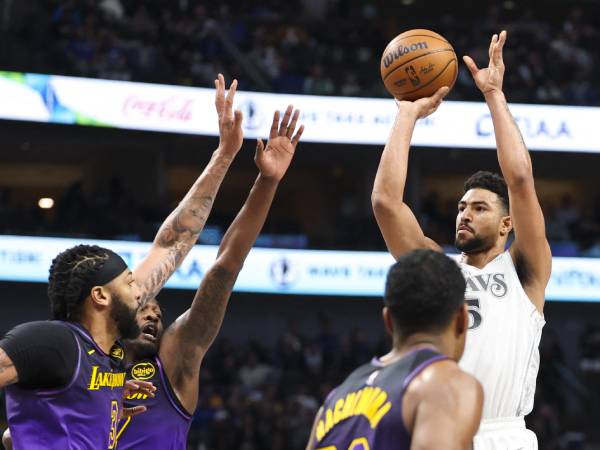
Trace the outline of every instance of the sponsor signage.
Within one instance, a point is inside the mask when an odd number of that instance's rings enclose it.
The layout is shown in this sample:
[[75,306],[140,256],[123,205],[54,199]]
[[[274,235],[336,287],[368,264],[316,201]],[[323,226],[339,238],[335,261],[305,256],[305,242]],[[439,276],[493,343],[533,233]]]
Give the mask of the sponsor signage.
[[[383,294],[385,277],[393,259],[387,252],[361,252],[271,249],[255,248],[251,252],[235,285],[234,291],[277,294],[355,296],[362,297],[368,296],[379,297]],[[48,272],[52,259],[62,250],[81,243],[95,244],[110,248],[120,254],[131,268],[135,267],[149,251],[151,244],[136,242],[87,240],[17,236],[0,236],[0,280],[35,282],[47,282]],[[554,257],[552,276],[546,292],[548,300],[600,302],[600,259],[590,258],[572,258]],[[214,246],[195,246],[168,283],[166,287],[197,290],[204,274],[215,260],[218,248]],[[489,287],[499,296],[506,287],[501,277],[497,276]]]
[[[214,91],[211,89],[11,72],[0,72],[0,119],[23,120],[65,124],[72,124],[217,136],[218,132],[217,119],[214,109]],[[302,140],[312,142],[384,145],[398,109],[393,99],[383,99],[238,92],[235,107],[244,112],[245,137],[252,138],[268,136],[273,112],[291,103],[302,111],[300,121],[307,126]],[[581,152],[600,152],[600,141],[594,133],[596,124],[600,122],[600,108],[564,106],[512,104],[511,110],[530,149],[535,150]],[[418,122],[413,138],[413,144],[417,146],[495,149],[495,140],[491,118],[484,100],[480,102],[445,101],[434,115]]]

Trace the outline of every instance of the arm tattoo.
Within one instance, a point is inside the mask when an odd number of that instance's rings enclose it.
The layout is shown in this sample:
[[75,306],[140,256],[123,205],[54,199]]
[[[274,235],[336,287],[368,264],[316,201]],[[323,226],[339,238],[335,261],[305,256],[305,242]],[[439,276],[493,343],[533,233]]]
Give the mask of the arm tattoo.
[[157,234],[155,242],[159,247],[167,249],[168,252],[153,269],[142,285],[142,297],[147,299],[155,297],[197,241],[200,233],[205,224],[213,203],[213,197],[206,195],[186,197],[167,219]]
[[213,201],[213,196],[209,195],[193,195],[189,198],[185,198],[164,223],[156,237],[156,243],[161,247],[170,247],[181,241],[197,237],[202,230],[212,207]]
[[15,375],[7,380],[2,381],[0,388],[1,387],[9,385],[18,382],[18,376],[14,367],[14,365],[10,359],[2,349],[0,349],[0,380],[2,380],[3,376],[7,371],[11,370],[15,370]]
[[170,214],[161,227],[153,243],[160,248],[168,250],[167,255],[161,257],[141,284],[142,297],[146,299],[155,297],[197,241],[200,233],[203,229],[212,207],[214,199],[224,177],[228,170],[231,161],[222,159],[214,155],[213,158],[207,167],[175,210]]

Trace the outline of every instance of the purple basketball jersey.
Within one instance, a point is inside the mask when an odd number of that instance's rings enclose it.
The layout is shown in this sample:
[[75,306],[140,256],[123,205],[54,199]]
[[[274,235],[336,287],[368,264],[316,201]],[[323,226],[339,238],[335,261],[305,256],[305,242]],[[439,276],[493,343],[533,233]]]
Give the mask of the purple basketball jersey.
[[187,437],[192,418],[179,402],[163,369],[160,359],[156,358],[137,361],[127,370],[127,378],[136,380],[151,381],[157,389],[153,398],[144,394],[136,393],[129,396],[124,402],[127,407],[142,405],[147,406],[147,411],[137,416],[123,420],[119,426],[118,441],[118,450],[125,450],[141,449],[146,450],[185,450],[187,446]]
[[6,387],[6,402],[8,421],[13,443],[14,450],[100,450],[116,448],[116,430],[121,404],[125,380],[125,374],[123,362],[123,350],[119,345],[112,348],[111,355],[104,354],[82,326],[64,322],[72,330],[78,347],[79,357],[73,378],[67,386],[57,390],[43,390],[23,389],[16,385]]
[[412,380],[426,367],[432,363],[448,358],[430,349],[420,349],[411,352],[395,363],[384,366],[376,359],[358,368],[339,386],[330,393],[323,406],[323,410],[315,429],[314,448],[332,450],[410,450],[410,436],[404,425],[402,414],[402,403],[404,392]]

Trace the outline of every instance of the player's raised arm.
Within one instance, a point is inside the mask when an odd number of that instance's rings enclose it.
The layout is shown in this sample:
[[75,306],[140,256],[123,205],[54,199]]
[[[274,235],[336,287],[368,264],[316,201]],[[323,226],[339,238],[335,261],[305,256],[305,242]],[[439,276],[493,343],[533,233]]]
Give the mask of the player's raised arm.
[[442,87],[431,97],[423,98],[413,102],[405,101],[398,102],[398,112],[383,152],[377,172],[371,197],[374,214],[389,251],[396,259],[405,253],[418,248],[427,248],[441,251],[439,245],[425,236],[415,216],[403,199],[407,174],[408,158],[411,140],[416,121],[433,113],[441,103],[444,97],[448,92],[448,88]]
[[479,427],[483,408],[483,390],[480,383],[472,376],[459,370],[455,363],[449,361],[430,366],[419,379],[415,379],[407,391],[404,404],[412,418],[412,422],[407,425],[412,438],[410,450],[471,450],[473,438]]
[[544,304],[544,291],[550,277],[552,260],[550,248],[546,238],[544,217],[536,194],[530,156],[519,129],[509,109],[502,87],[505,68],[502,53],[507,34],[505,30],[498,35],[493,35],[489,49],[489,66],[480,70],[469,56],[465,56],[464,60],[472,75],[477,86],[483,94],[490,111],[495,132],[499,164],[508,187],[510,203],[510,214],[515,234],[515,240],[510,249],[512,257],[519,272],[524,289],[539,311],[542,312]]
[[155,297],[195,244],[205,224],[212,207],[215,196],[233,160],[239,151],[243,142],[242,113],[238,110],[233,111],[233,103],[238,81],[233,81],[226,95],[223,75],[219,74],[215,83],[216,91],[215,104],[218,115],[220,138],[219,146],[214,152],[210,161],[200,176],[177,207],[163,223],[156,236],[149,253],[135,270],[135,278],[141,288],[143,300]]
[[227,231],[220,245],[216,261],[203,278],[190,309],[177,319],[166,331],[161,344],[160,357],[169,378],[183,405],[191,412],[195,409],[197,401],[199,368],[203,357],[215,338],[221,326],[228,301],[236,279],[265,221],[279,183],[290,165],[303,130],[303,126],[294,134],[300,111],[292,112],[292,106],[288,106],[280,125],[279,112],[275,112],[269,139],[266,148],[260,139],[257,143],[255,160],[260,172],[245,203]]

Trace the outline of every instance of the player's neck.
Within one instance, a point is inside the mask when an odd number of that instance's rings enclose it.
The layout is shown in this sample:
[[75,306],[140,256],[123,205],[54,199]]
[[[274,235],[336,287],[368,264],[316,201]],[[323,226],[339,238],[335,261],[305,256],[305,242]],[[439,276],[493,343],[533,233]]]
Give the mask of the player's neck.
[[422,334],[414,334],[402,340],[395,338],[392,350],[380,359],[384,364],[392,363],[402,358],[412,351],[425,348],[430,348],[440,353],[451,357],[454,353],[454,348],[449,344],[447,339],[442,335],[433,335],[424,333]]
[[481,269],[491,262],[497,257],[504,252],[505,243],[499,243],[494,246],[488,249],[478,252],[462,253],[460,261],[468,265]]
[[106,354],[110,354],[111,349],[119,337],[117,328],[113,320],[100,314],[95,315],[89,314],[84,314],[80,322],[80,324],[84,327],[101,350]]

